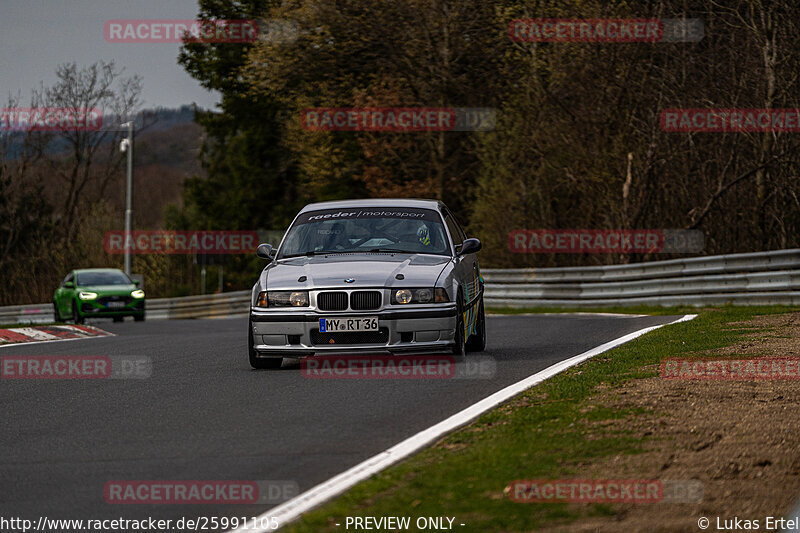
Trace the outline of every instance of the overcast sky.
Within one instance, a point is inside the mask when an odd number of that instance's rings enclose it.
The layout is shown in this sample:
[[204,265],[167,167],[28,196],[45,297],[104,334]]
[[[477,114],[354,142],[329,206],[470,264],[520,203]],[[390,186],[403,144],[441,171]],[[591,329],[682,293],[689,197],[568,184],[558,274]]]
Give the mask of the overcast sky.
[[89,65],[99,60],[113,60],[129,74],[143,75],[143,97],[146,108],[159,106],[174,107],[194,102],[206,108],[213,107],[219,100],[219,95],[205,90],[177,64],[178,43],[106,43],[103,30],[105,21],[111,19],[194,19],[197,15],[197,0],[0,0],[0,107],[7,102],[9,94],[22,96],[21,106],[28,103],[31,89],[39,86],[41,81],[50,86],[55,80],[55,70],[60,63],[75,62],[79,65]]

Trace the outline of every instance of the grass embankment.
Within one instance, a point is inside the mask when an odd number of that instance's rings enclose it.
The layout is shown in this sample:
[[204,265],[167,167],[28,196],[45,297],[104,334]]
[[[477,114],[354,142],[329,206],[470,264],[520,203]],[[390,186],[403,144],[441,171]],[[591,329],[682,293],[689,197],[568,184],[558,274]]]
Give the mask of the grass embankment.
[[[658,362],[669,357],[708,357],[709,353],[744,340],[750,334],[771,329],[753,327],[745,323],[755,317],[792,311],[782,307],[729,307],[709,309],[627,309],[617,311],[667,314],[698,313],[697,319],[664,327],[570,369],[533,388],[446,437],[433,446],[367,480],[287,527],[290,532],[344,531],[346,516],[410,516],[412,527],[417,516],[455,516],[455,531],[532,531],[543,527],[569,530],[579,522],[605,518],[613,520],[623,504],[525,504],[512,502],[503,491],[512,480],[580,478],[629,479],[636,476],[609,475],[594,468],[614,458],[633,456],[655,448],[681,445],[675,442],[659,442],[659,432],[624,429],[618,422],[663,416],[663,406],[648,404],[623,407],[602,400],[637,379],[639,384],[658,375]],[[531,312],[531,310],[503,310],[494,312]]]

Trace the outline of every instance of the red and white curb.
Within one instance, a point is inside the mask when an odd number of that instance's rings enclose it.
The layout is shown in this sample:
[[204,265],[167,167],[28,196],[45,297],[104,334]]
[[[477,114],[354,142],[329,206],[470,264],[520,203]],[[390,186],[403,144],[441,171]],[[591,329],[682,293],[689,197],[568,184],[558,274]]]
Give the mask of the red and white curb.
[[113,334],[104,330],[92,326],[78,325],[60,325],[56,326],[48,326],[26,327],[4,329],[0,329],[0,347],[24,343],[45,342],[64,340],[73,340],[98,337],[112,336]]

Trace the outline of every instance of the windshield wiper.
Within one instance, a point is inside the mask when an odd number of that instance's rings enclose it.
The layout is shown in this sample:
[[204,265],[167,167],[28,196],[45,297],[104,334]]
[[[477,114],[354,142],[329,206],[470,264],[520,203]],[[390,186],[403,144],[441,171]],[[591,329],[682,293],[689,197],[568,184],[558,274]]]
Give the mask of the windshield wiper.
[[317,255],[339,254],[348,252],[344,251],[308,251],[308,252],[286,255],[282,256],[282,258],[287,258],[302,257],[304,256],[309,257]]
[[418,253],[413,251],[395,249],[387,248],[374,248],[367,251],[370,253],[409,253],[411,254]]

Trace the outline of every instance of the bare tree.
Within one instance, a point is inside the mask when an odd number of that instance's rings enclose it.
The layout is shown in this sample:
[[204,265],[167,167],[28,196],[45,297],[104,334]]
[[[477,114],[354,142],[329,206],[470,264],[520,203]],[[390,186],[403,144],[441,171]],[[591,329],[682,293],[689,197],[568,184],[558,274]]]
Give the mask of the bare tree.
[[[65,126],[49,138],[51,147],[65,146],[66,152],[49,154],[46,158],[48,171],[57,176],[63,188],[58,191],[58,206],[59,224],[65,244],[70,242],[80,221],[80,208],[105,196],[109,184],[114,177],[119,175],[125,157],[116,148],[124,133],[120,123],[133,119],[141,104],[142,81],[140,76],[122,77],[122,71],[117,69],[113,61],[108,63],[101,61],[81,69],[74,63],[61,64],[57,69],[57,81],[53,86],[34,91],[34,100],[39,106],[70,109],[77,114],[87,110],[97,110],[103,118],[102,128],[96,129]],[[102,158],[104,165],[94,165]],[[91,197],[84,196],[91,191]]]

